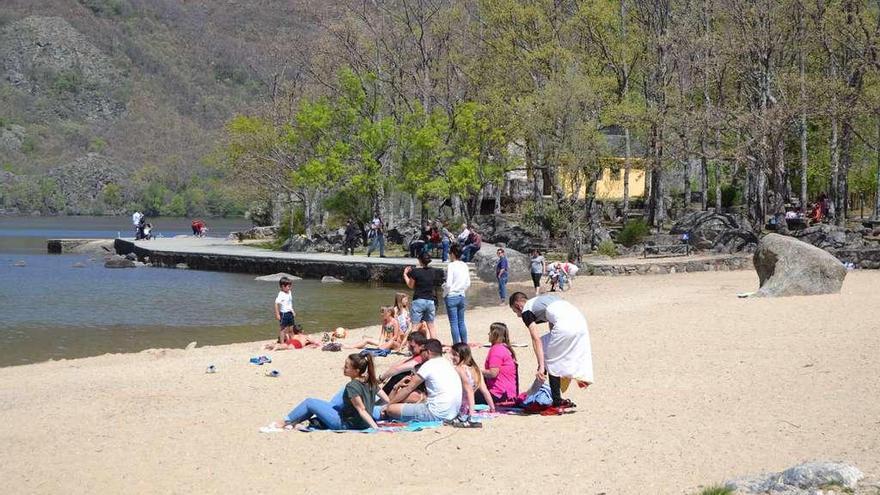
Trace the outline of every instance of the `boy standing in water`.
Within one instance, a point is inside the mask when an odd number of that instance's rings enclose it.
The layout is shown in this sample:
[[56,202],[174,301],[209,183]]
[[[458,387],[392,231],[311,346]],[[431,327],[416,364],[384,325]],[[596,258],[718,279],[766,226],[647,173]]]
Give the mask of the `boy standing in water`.
[[275,318],[279,321],[280,328],[279,337],[279,342],[284,342],[284,335],[282,334],[285,329],[295,325],[294,319],[295,313],[293,309],[291,287],[292,284],[290,279],[286,277],[282,277],[279,281],[280,290],[275,300],[274,307]]

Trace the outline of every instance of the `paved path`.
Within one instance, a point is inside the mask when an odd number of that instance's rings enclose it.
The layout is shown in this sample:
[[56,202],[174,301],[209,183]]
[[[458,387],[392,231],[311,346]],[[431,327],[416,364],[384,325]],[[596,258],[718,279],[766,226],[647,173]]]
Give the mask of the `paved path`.
[[[269,250],[222,238],[182,236],[148,240],[134,241],[132,237],[121,239],[132,243],[139,248],[149,251],[158,252],[230,256],[297,261],[311,261],[406,266],[417,264],[414,258],[389,257],[381,258],[377,255],[369,257],[362,255],[344,255],[333,253],[293,253]],[[447,263],[436,260],[431,263],[431,267],[445,267]]]

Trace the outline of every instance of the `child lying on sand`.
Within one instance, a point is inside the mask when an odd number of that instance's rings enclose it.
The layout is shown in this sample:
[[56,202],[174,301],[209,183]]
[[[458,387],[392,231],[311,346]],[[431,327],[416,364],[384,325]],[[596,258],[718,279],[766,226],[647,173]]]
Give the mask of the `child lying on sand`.
[[280,333],[284,340],[283,342],[272,342],[265,345],[264,349],[275,351],[293,349],[301,349],[307,347],[321,347],[321,341],[313,339],[303,333],[302,327],[298,325],[283,327]]

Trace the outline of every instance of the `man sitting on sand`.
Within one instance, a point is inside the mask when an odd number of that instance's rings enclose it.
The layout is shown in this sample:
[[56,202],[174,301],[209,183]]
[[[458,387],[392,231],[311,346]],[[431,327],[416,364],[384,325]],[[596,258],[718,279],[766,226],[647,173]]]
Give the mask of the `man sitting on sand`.
[[416,331],[412,331],[407,337],[407,346],[412,356],[397,363],[384,372],[380,374],[378,378],[380,382],[389,382],[384,386],[387,388],[394,385],[401,379],[404,372],[411,371],[419,365],[423,363],[425,359],[421,353],[428,339],[424,333]]
[[[429,339],[425,344],[422,354],[427,354],[427,359],[420,367],[416,374],[412,377],[407,385],[401,388],[388,398],[390,403],[385,409],[386,417],[409,421],[433,421],[452,420],[456,418],[461,407],[462,393],[461,379],[451,362],[443,357],[442,345],[439,340]],[[427,398],[425,402],[419,403],[399,403],[408,397],[423,383],[427,388]]]
[[[538,364],[536,376],[540,380],[545,381],[549,380],[554,407],[574,407],[572,401],[561,398],[561,392],[566,388],[570,380],[576,380],[581,387],[585,387],[593,382],[593,372],[590,339],[587,322],[583,314],[572,304],[553,295],[542,295],[529,299],[523,292],[516,292],[509,297],[509,305],[516,315],[520,317],[529,330]],[[538,323],[549,323],[550,332],[540,337]]]

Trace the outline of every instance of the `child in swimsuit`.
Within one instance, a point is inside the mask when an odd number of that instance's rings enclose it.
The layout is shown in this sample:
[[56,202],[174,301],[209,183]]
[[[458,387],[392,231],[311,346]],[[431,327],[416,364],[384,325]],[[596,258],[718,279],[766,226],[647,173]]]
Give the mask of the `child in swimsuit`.
[[495,406],[485,382],[482,378],[482,373],[479,367],[474,360],[469,345],[465,343],[457,343],[452,346],[450,355],[455,368],[458,373],[462,383],[462,397],[461,414],[467,415],[471,415],[475,414],[475,394],[478,390],[487,400],[490,412],[495,412]]
[[345,348],[356,349],[362,349],[369,346],[389,350],[396,350],[401,347],[402,335],[398,321],[395,315],[395,307],[381,307],[382,321],[380,328],[380,333],[377,339],[367,338],[356,344],[347,346]]

